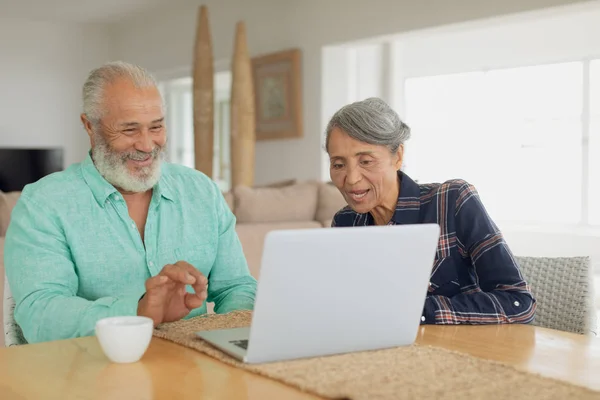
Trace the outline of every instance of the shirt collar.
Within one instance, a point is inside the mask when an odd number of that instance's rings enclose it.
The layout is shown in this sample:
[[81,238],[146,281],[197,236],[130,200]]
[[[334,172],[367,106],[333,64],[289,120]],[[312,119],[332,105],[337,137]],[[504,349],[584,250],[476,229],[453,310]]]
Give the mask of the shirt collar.
[[[108,197],[114,194],[119,194],[118,190],[105,179],[98,171],[91,157],[91,152],[88,152],[88,154],[81,164],[81,169],[83,178],[90,189],[94,197],[100,206],[103,208]],[[164,174],[161,174],[161,178],[154,188],[153,197],[159,200],[163,197],[171,201],[176,201],[171,187],[164,177]]]
[[401,224],[414,224],[419,223],[420,211],[420,186],[407,175],[401,171],[398,171],[398,178],[400,181],[400,192],[395,212],[392,218],[393,223],[400,225]]

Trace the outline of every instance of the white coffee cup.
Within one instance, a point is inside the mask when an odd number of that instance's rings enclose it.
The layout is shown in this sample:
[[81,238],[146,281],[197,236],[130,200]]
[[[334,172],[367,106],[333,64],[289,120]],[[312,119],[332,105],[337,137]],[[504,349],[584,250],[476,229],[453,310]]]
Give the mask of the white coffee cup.
[[95,332],[101,347],[106,356],[112,361],[116,363],[128,363],[137,362],[147,350],[153,334],[153,320],[147,317],[135,316],[123,316],[100,319],[96,324]]

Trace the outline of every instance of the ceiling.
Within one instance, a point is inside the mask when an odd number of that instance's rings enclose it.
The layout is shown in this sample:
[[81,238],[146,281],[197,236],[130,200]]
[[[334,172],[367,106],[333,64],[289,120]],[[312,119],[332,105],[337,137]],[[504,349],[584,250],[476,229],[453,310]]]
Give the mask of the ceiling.
[[0,17],[7,17],[40,20],[84,23],[88,22],[110,23],[139,12],[169,4],[181,3],[186,0],[0,0]]

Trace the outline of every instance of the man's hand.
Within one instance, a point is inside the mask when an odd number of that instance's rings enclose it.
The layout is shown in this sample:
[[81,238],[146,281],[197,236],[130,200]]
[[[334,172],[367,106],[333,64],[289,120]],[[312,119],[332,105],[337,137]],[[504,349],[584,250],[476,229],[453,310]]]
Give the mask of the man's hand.
[[[195,268],[187,262],[181,261],[174,264],[167,264],[158,275],[147,280],[145,284],[146,292],[143,298],[139,301],[137,314],[153,319],[155,326],[164,322],[170,322],[179,320],[189,314],[191,310],[202,306],[207,297],[208,280]],[[185,285],[192,285],[196,293],[187,293]]]

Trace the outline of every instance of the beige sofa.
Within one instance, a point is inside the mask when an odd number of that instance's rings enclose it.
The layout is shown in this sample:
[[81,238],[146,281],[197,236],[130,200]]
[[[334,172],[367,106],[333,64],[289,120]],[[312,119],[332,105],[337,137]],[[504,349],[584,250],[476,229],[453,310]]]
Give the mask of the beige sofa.
[[[297,229],[329,227],[334,213],[345,205],[343,198],[336,188],[330,184],[318,182],[304,182],[298,183],[292,181],[264,187],[251,188],[241,186],[223,195],[237,219],[236,230],[240,239],[252,275],[258,278],[264,240],[266,235],[270,231],[280,229]],[[19,197],[19,192],[4,193],[0,192],[0,313],[3,308],[4,270],[3,254],[5,233],[8,226],[11,211]],[[4,334],[0,338],[0,347],[4,347]]]
[[230,192],[225,194],[225,199],[236,216],[237,222],[236,230],[241,241],[250,271],[254,276],[258,278],[264,240],[266,235],[269,231],[281,229],[295,229],[329,227],[334,214],[346,204],[342,196],[336,188],[330,184],[315,182],[303,182],[305,183],[292,184],[282,187],[269,187],[257,188],[239,187]]

